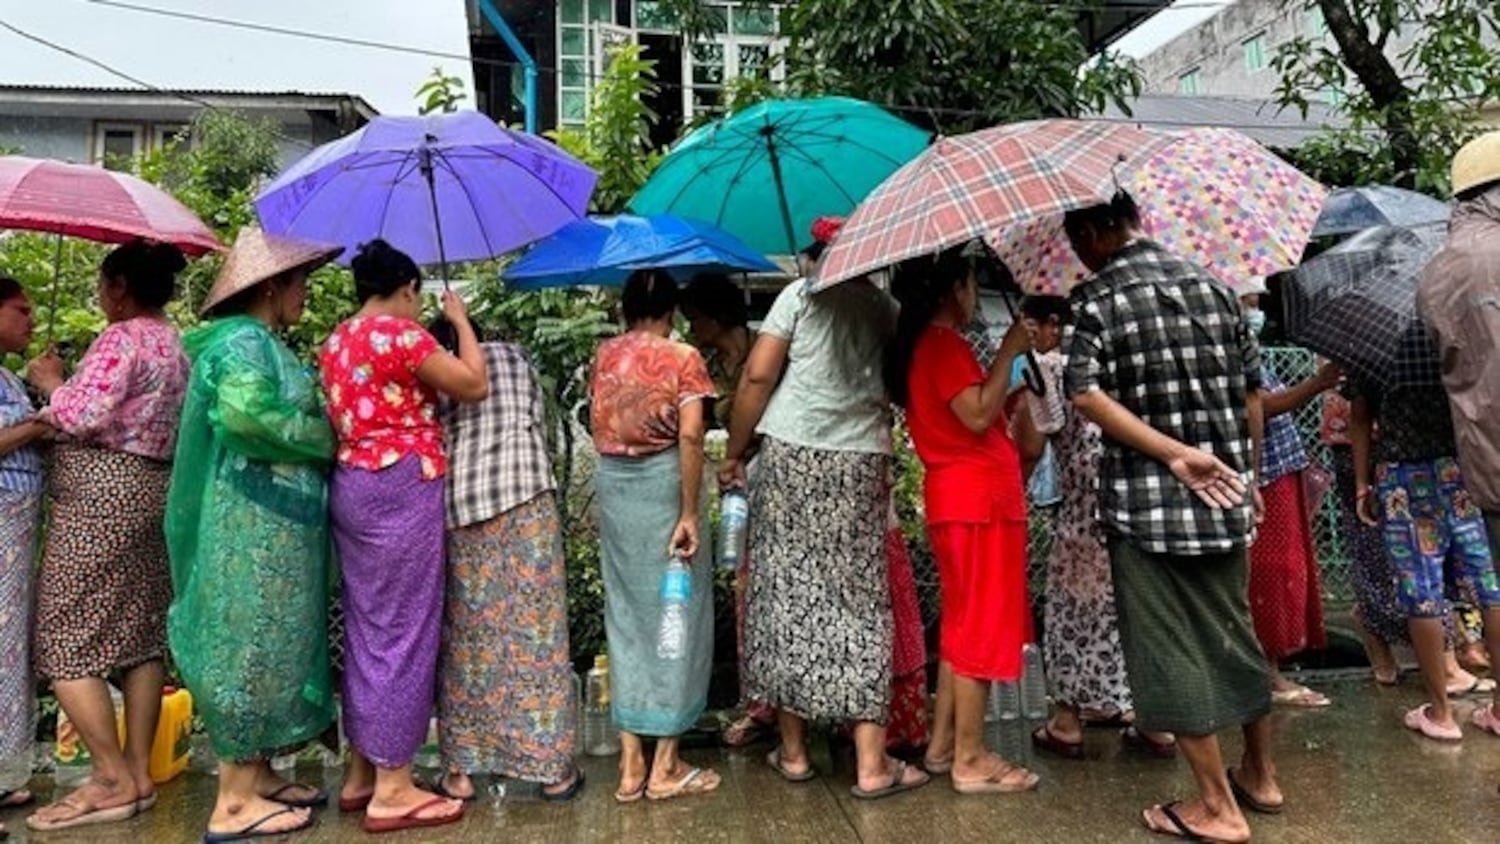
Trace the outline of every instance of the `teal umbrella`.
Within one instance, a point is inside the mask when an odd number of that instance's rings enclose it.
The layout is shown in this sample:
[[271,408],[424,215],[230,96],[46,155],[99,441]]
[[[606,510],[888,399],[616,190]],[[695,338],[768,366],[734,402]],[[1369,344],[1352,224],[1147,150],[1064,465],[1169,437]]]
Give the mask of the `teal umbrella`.
[[869,103],[840,96],[801,100],[769,100],[703,126],[686,136],[672,149],[628,205],[633,214],[669,214],[711,222],[765,254],[793,254],[811,241],[810,226],[819,216],[847,215],[879,184],[929,145],[930,134]]

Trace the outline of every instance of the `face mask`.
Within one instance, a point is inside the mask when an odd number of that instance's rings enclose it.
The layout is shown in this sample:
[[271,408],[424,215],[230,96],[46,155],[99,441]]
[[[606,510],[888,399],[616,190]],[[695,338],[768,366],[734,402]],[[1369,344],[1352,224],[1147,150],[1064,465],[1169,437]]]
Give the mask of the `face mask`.
[[1267,320],[1265,312],[1258,308],[1250,308],[1245,310],[1245,317],[1247,324],[1253,335],[1259,336],[1265,327]]

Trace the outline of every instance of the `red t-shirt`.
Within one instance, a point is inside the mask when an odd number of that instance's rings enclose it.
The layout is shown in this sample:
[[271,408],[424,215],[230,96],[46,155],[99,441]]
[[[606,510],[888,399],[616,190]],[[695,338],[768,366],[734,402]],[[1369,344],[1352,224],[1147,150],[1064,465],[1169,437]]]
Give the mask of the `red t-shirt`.
[[441,347],[419,323],[394,317],[377,316],[350,319],[338,326],[325,343],[320,355],[320,368],[328,412],[339,439],[337,458],[340,464],[379,472],[412,454],[419,457],[424,479],[442,478],[447,469],[441,424],[437,418],[437,393],[417,378],[416,369]]
[[976,434],[968,429],[950,407],[951,401],[966,389],[984,383],[986,375],[967,342],[958,332],[943,326],[930,326],[917,342],[908,379],[907,424],[916,450],[924,465],[926,516],[929,524],[948,522],[986,523],[992,521],[1025,520],[1024,488],[1018,451],[1009,436],[1004,416],[982,434]]

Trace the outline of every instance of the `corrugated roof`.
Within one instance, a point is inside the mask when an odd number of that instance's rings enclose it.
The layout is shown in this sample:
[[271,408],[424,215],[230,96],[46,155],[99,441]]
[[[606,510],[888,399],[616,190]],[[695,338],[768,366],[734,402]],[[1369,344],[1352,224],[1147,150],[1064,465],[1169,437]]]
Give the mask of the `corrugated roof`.
[[242,89],[213,89],[209,88],[169,89],[116,86],[91,86],[12,84],[0,84],[0,97],[6,93],[37,94],[82,95],[156,97],[169,100],[196,99],[230,99],[347,100],[361,113],[368,118],[380,113],[361,97],[347,92],[321,91],[269,91]]
[[1112,118],[1131,118],[1144,127],[1167,130],[1206,127],[1235,129],[1268,146],[1284,148],[1296,147],[1328,128],[1347,128],[1348,122],[1323,103],[1310,103],[1305,119],[1297,108],[1283,108],[1276,101],[1243,97],[1146,94],[1132,101],[1129,115],[1111,104],[1101,116]]

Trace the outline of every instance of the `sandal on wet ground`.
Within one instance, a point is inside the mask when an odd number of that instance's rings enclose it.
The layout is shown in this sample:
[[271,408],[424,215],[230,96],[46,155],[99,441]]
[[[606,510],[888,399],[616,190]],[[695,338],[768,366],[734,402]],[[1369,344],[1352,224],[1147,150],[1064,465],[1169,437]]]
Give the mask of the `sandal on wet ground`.
[[781,747],[777,747],[768,754],[766,758],[767,764],[771,767],[785,780],[792,783],[803,783],[816,778],[817,773],[810,764],[805,771],[793,771],[786,766],[781,754]]
[[[441,774],[428,784],[428,790],[437,795],[442,797],[467,803],[476,800],[478,796],[477,788],[466,795],[461,795],[451,791],[447,788],[448,774]],[[471,778],[471,788],[473,787]]]
[[645,798],[647,787],[647,782],[644,778],[637,788],[629,792],[617,790],[614,795],[614,799],[618,803],[624,804],[638,802]]
[[668,788],[661,790],[654,790],[648,786],[645,790],[646,799],[658,801],[709,793],[717,789],[723,780],[715,771],[694,767],[682,778]]
[[929,774],[918,770],[920,775],[916,780],[906,781],[906,773],[909,767],[905,761],[895,760],[890,783],[883,787],[870,790],[862,789],[857,783],[851,787],[851,793],[853,797],[863,800],[876,800],[913,790],[927,784],[930,780]]
[[1440,725],[1431,720],[1428,713],[1431,704],[1424,704],[1407,712],[1402,720],[1406,727],[1432,740],[1443,742],[1458,742],[1462,740],[1462,733],[1460,728],[1456,725],[1449,727]]
[[288,805],[284,808],[271,812],[238,831],[218,833],[210,831],[205,834],[202,840],[203,844],[220,844],[287,835],[306,830],[314,825],[315,820],[311,814],[299,825],[284,829],[262,829],[265,824],[279,817],[296,812],[300,808]]
[[966,795],[1023,793],[1035,790],[1041,781],[1039,775],[1020,766],[1009,763],[1000,763],[985,779],[974,781],[961,781],[955,778],[951,783],[955,792]]
[[1162,742],[1152,738],[1132,724],[1121,731],[1121,739],[1124,746],[1130,749],[1138,751],[1158,759],[1171,759],[1177,756],[1177,746],[1175,741]]
[[1284,811],[1284,803],[1269,803],[1259,800],[1247,789],[1240,784],[1236,777],[1234,768],[1227,768],[1226,774],[1231,790],[1237,801],[1241,806],[1257,813],[1269,815],[1278,815]]
[[462,803],[454,814],[432,817],[421,817],[421,813],[433,807],[449,802],[449,798],[435,797],[416,806],[399,816],[388,818],[375,818],[366,814],[361,826],[366,833],[375,834],[441,826],[458,822],[464,817],[465,811]]
[[1331,705],[1332,701],[1326,695],[1304,686],[1291,689],[1273,690],[1271,696],[1273,704],[1283,706],[1298,708],[1325,708]]
[[11,809],[25,807],[34,802],[35,796],[30,790],[23,788],[10,790],[0,789],[0,809]]
[[[1207,844],[1234,844],[1234,843],[1208,837],[1190,827],[1177,813],[1176,808],[1181,804],[1177,801],[1155,806],[1142,812],[1141,820],[1146,829],[1153,833],[1166,836],[1175,837],[1188,842],[1207,842]],[[1165,827],[1157,826],[1150,815],[1154,811],[1158,811],[1165,817],[1169,825]]]
[[1470,721],[1472,725],[1491,735],[1500,737],[1500,714],[1496,710],[1493,704],[1488,704],[1474,710],[1471,714]]
[[1044,724],[1031,734],[1031,742],[1035,748],[1062,758],[1072,760],[1081,760],[1085,757],[1083,741],[1068,741],[1061,738],[1052,732],[1048,724]]
[[1495,680],[1490,678],[1475,678],[1469,685],[1461,687],[1448,687],[1446,691],[1449,698],[1459,698],[1474,694],[1487,694],[1493,692],[1495,688]]
[[62,805],[74,811],[74,815],[56,820],[43,820],[35,813],[26,819],[27,826],[34,831],[52,831],[99,824],[123,822],[132,818],[138,813],[138,802],[132,801],[121,805],[103,808],[77,805],[65,799],[52,805]]
[[582,770],[575,765],[572,770],[572,780],[563,790],[549,793],[544,787],[539,791],[541,800],[553,803],[564,803],[573,800],[581,791],[584,786],[586,778]]
[[746,747],[763,739],[772,729],[771,725],[762,722],[749,715],[745,715],[728,726],[721,735],[722,743],[731,748]]
[[950,773],[952,769],[954,760],[951,756],[944,759],[936,759],[924,756],[921,766],[926,772],[932,775],[946,775]]
[[354,797],[346,797],[340,796],[338,804],[340,813],[351,813],[364,811],[368,807],[374,796],[373,791],[366,794]]
[[[327,805],[329,795],[326,790],[316,788],[312,786],[295,782],[288,782],[277,788],[269,794],[262,795],[263,799],[279,803],[292,808],[321,808]],[[282,796],[289,790],[296,788],[310,789],[314,792],[311,796],[299,799]]]

